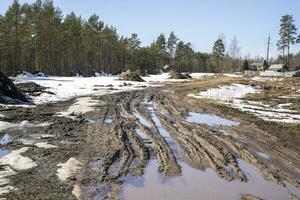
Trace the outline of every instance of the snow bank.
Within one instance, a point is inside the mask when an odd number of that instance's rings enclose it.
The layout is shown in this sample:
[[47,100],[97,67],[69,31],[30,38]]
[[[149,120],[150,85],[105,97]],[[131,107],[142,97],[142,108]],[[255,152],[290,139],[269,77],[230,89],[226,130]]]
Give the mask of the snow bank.
[[244,97],[248,94],[254,93],[258,93],[259,91],[259,89],[248,85],[236,84],[231,84],[233,85],[225,86],[221,86],[217,88],[213,88],[203,92],[201,92],[198,94],[196,95],[200,98],[208,98],[212,99],[226,102],[230,102]]
[[23,72],[23,73],[18,75],[17,78],[23,78],[28,79],[36,77],[32,74],[28,72],[24,71]]
[[[38,77],[28,74],[21,76],[16,77],[15,80],[16,83],[33,82],[47,88],[47,92],[43,93],[39,96],[32,96],[33,102],[36,104],[40,104],[52,102],[63,101],[68,100],[72,98],[80,96],[97,95],[109,94],[114,92],[118,92],[138,89],[146,87],[154,86],[158,86],[167,82],[174,81],[181,81],[169,79],[169,73],[163,73],[158,75],[150,75],[145,77],[141,77],[147,82],[141,82],[127,81],[119,80],[119,76],[110,76],[88,77]],[[194,78],[200,78],[208,75],[212,75],[214,74],[200,73],[194,73],[190,75]]]

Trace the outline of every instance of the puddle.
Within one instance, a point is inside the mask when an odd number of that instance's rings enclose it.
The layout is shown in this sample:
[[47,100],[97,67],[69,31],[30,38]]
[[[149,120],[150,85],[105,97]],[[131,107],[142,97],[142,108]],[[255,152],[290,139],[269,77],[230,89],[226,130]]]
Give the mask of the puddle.
[[0,138],[0,143],[1,145],[5,145],[13,141],[13,140],[12,136],[6,133],[5,132],[4,136],[2,136],[1,140]]
[[197,123],[202,124],[206,124],[210,126],[216,126],[220,125],[229,126],[235,126],[239,125],[239,122],[234,121],[219,117],[219,116],[213,114],[203,113],[199,113],[189,112],[189,114],[186,119],[187,122]]
[[94,171],[96,172],[100,172],[100,169],[102,165],[102,161],[100,160],[96,160],[89,163],[89,168]]
[[182,166],[182,176],[174,177],[168,177],[167,179],[163,179],[161,175],[158,171],[159,163],[155,160],[151,160],[146,168],[144,176],[138,177],[128,176],[124,183],[121,194],[121,199],[126,200],[137,199],[150,200],[154,199],[159,200],[166,199],[179,200],[183,199],[187,200],[202,199],[208,200],[223,199],[239,200],[242,193],[247,193],[252,194],[267,200],[276,200],[291,199],[288,190],[293,191],[296,195],[300,196],[300,190],[293,188],[284,188],[272,182],[266,181],[261,175],[258,169],[251,165],[241,160],[238,161],[240,166],[250,179],[248,183],[243,183],[238,180],[227,182],[226,180],[219,178],[215,172],[211,169],[201,170],[195,169],[183,162],[178,163]]
[[155,107],[155,105],[151,102],[149,102],[147,108],[152,119],[159,133],[166,141],[174,154],[174,155],[178,161],[180,159],[180,155],[178,150],[177,149],[175,140],[173,139],[169,133],[162,125],[159,119],[156,115],[154,111]]
[[111,124],[113,122],[113,118],[110,116],[108,117],[104,120],[104,124],[105,123]]
[[144,140],[146,140],[150,139],[150,137],[139,129],[135,129],[135,131],[140,138]]
[[257,155],[262,158],[269,160],[270,158],[271,157],[267,154],[260,152],[256,152]]
[[141,123],[145,126],[149,128],[151,128],[152,127],[150,123],[143,117],[137,112],[133,112],[133,115],[138,118]]
[[9,154],[10,152],[8,150],[1,148],[0,151],[0,157],[2,157]]
[[165,138],[171,138],[170,134],[164,129],[160,121],[156,115],[155,116],[154,109],[155,108],[153,104],[154,103],[150,104],[149,105],[147,108],[151,117],[154,122],[155,125],[159,131],[160,134]]
[[80,97],[76,99],[76,102],[69,107],[68,110],[59,112],[58,111],[57,116],[69,118],[74,119],[76,118],[76,115],[87,113],[94,110],[96,108],[94,108],[99,102],[91,97]]

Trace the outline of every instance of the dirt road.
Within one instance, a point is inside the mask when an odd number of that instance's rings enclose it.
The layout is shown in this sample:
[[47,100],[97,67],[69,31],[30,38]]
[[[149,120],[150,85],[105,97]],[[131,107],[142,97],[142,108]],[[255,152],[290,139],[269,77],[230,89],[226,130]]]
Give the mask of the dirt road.
[[[1,169],[0,177],[1,197],[11,199],[119,199],[122,192],[122,185],[127,175],[142,176],[149,160],[156,159],[159,164],[158,170],[165,177],[179,176],[182,172],[181,161],[196,169],[212,168],[219,178],[229,181],[238,180],[246,183],[250,180],[239,164],[239,160],[243,160],[259,169],[265,179],[271,181],[280,186],[292,185],[299,189],[300,165],[299,135],[290,138],[286,135],[300,132],[300,127],[296,125],[289,129],[275,122],[264,122],[257,117],[248,115],[228,106],[211,101],[191,98],[187,94],[215,86],[232,82],[234,80],[228,77],[219,80],[210,78],[189,82],[174,83],[158,88],[150,88],[142,90],[112,94],[98,97],[92,97],[97,103],[93,111],[77,116],[72,119],[57,116],[57,113],[66,110],[76,100],[30,108],[13,107],[0,109],[5,121],[17,123],[26,120],[30,122],[49,122],[50,126],[34,127],[19,130],[3,131],[11,136],[13,140],[7,143],[3,143],[2,147],[23,159],[30,159],[20,163],[12,158],[4,159],[0,157]],[[214,113],[217,118],[214,125],[196,122],[201,116],[196,113]],[[11,163],[23,165],[30,163],[34,165],[25,169],[16,167]],[[186,119],[194,113],[196,121]],[[227,123],[217,123],[227,118]],[[21,149],[25,151],[21,153],[14,152]],[[246,80],[241,79],[236,81],[241,83]],[[281,130],[286,130],[284,135]]]

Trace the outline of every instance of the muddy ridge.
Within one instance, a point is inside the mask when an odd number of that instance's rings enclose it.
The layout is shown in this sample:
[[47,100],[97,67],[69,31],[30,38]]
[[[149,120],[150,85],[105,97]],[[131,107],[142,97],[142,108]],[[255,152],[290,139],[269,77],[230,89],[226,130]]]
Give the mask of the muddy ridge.
[[[201,169],[212,168],[219,177],[227,181],[238,180],[242,182],[247,182],[248,178],[240,167],[238,160],[242,159],[258,168],[265,179],[284,187],[288,183],[300,189],[300,183],[292,174],[299,174],[299,165],[292,165],[294,170],[290,167],[280,168],[269,160],[261,157],[253,150],[264,145],[274,144],[273,151],[281,152],[273,160],[284,160],[286,155],[296,158],[300,155],[291,149],[282,149],[277,138],[261,130],[257,127],[243,122],[238,126],[210,126],[203,124],[188,122],[186,118],[190,112],[196,112],[202,108],[198,105],[173,91],[159,88],[119,93],[93,98],[99,102],[91,112],[76,116],[75,120],[56,116],[57,112],[68,108],[74,101],[65,102],[62,104],[42,105],[35,108],[14,108],[14,110],[2,109],[5,118],[12,122],[26,120],[33,120],[41,122],[51,122],[49,126],[39,129],[40,134],[52,135],[54,137],[46,137],[39,139],[57,147],[55,148],[43,148],[14,141],[2,146],[11,151],[25,146],[30,149],[21,155],[31,158],[38,166],[27,170],[17,171],[17,175],[9,177],[10,182],[0,186],[11,185],[14,189],[0,195],[7,199],[119,199],[122,184],[127,175],[142,176],[150,159],[157,159],[159,163],[158,171],[165,177],[179,176],[182,172],[179,162],[185,162],[194,168]],[[78,162],[78,167],[72,169],[65,181],[61,181],[57,175],[57,170],[66,165],[71,157]],[[253,134],[264,136],[264,140],[256,142],[250,138],[246,145],[241,138],[249,135],[250,129]],[[242,199],[259,199],[250,195],[243,195]],[[240,136],[225,135],[224,130]]]

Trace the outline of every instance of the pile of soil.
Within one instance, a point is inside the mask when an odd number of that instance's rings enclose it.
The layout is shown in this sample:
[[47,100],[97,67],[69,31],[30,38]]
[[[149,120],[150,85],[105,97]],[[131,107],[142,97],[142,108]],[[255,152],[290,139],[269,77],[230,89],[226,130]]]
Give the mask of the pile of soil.
[[2,73],[0,71],[0,102],[3,103],[29,103],[29,102],[23,93],[19,91],[13,82],[7,77]]
[[294,77],[300,77],[300,71],[296,72],[293,76]]
[[169,79],[192,79],[192,77],[187,73],[183,74],[175,70],[173,70],[170,72],[170,76]]
[[33,96],[37,96],[44,92],[45,92],[46,89],[47,88],[33,82],[27,82],[25,83],[20,83],[16,84],[17,89],[23,93],[29,94]]
[[147,73],[143,70],[138,69],[137,71],[136,69],[136,73],[140,76],[147,76]]
[[123,80],[132,81],[145,82],[137,72],[134,72],[130,70],[126,70],[128,71],[122,73],[121,75],[121,79]]

